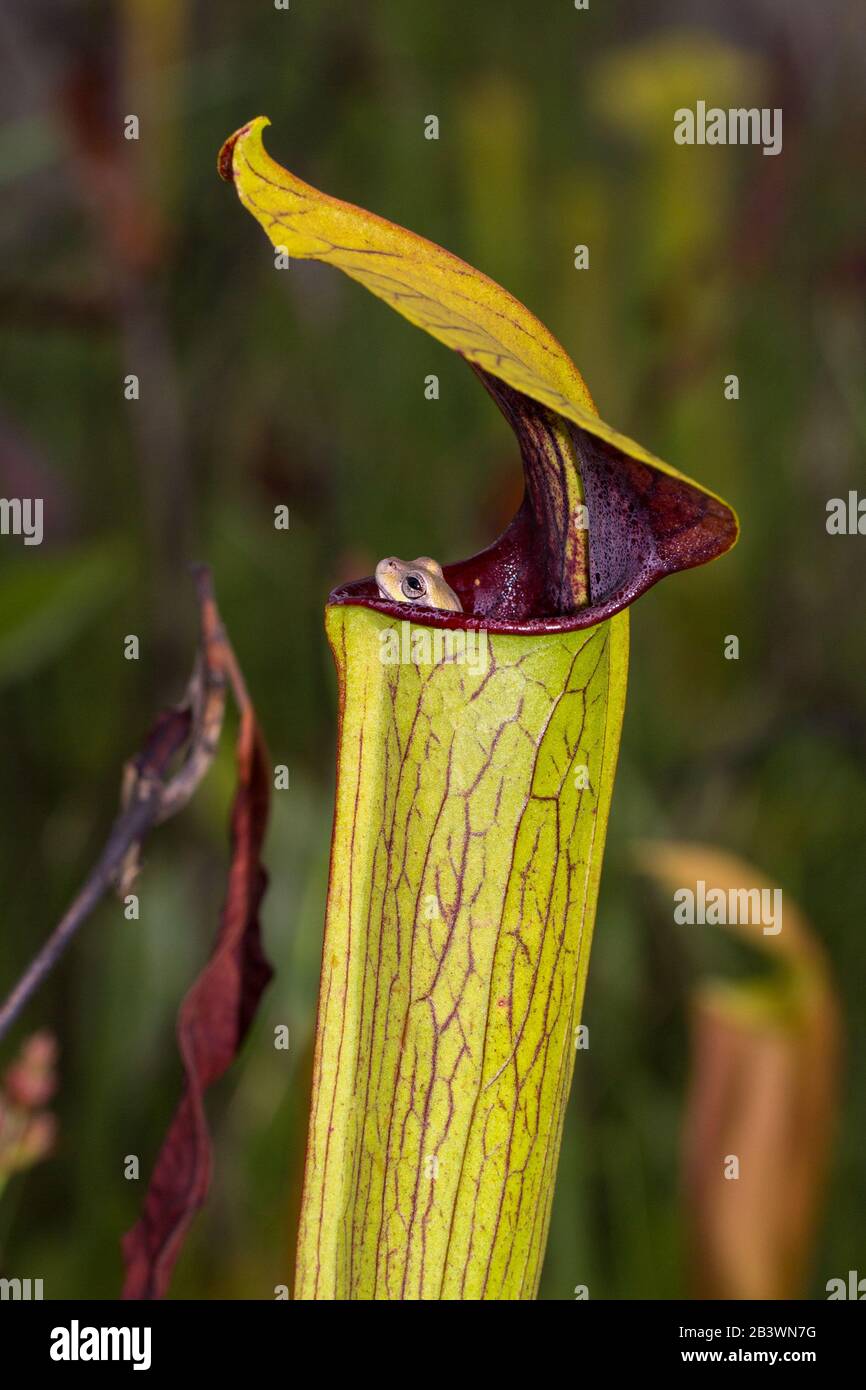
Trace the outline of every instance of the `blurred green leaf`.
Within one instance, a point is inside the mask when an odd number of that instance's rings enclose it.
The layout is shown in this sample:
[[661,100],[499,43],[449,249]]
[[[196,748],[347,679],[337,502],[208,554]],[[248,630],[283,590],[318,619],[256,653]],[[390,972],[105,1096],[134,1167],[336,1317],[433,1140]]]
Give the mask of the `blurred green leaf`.
[[0,573],[0,688],[31,676],[39,669],[53,662],[117,596],[118,591],[129,579],[129,557],[125,545],[114,540],[81,548],[67,555],[46,557],[25,554]]

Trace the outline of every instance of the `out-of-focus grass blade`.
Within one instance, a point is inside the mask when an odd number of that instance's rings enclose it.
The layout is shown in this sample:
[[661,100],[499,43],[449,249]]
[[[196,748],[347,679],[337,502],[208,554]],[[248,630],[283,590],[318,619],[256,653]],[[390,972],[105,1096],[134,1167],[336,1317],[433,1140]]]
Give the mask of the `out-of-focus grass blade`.
[[4,567],[0,573],[0,687],[28,677],[56,659],[88,624],[116,598],[119,586],[128,576],[128,557],[120,544],[112,543],[79,548],[72,553],[44,558],[32,551]]

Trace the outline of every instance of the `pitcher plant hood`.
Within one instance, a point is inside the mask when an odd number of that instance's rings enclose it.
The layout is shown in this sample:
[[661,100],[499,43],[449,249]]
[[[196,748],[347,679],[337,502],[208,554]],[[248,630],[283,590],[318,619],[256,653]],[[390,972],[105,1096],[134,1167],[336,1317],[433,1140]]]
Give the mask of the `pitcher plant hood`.
[[[525,499],[508,528],[486,551],[445,568],[445,578],[461,599],[463,614],[430,613],[424,621],[435,626],[484,627],[491,631],[531,633],[589,627],[621,610],[665,575],[713,560],[731,547],[739,534],[736,515],[724,501],[601,420],[579,371],[550,331],[505,289],[443,248],[385,219],[312,188],[276,163],[265,150],[261,134],[270,121],[259,116],[228,138],[221,150],[217,167],[274,243],[293,257],[332,264],[465,359],[476,372],[517,435],[526,479]],[[405,608],[381,597],[372,576],[343,586],[331,594],[332,603],[354,603],[405,618]]]

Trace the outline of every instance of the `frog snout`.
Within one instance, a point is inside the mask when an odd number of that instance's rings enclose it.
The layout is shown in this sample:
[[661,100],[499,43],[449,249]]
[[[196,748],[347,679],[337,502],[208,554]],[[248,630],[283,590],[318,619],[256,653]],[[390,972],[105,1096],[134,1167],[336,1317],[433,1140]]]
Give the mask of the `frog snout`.
[[394,598],[394,590],[398,583],[399,577],[399,564],[395,557],[386,557],[377,563],[375,570],[375,578],[382,598]]

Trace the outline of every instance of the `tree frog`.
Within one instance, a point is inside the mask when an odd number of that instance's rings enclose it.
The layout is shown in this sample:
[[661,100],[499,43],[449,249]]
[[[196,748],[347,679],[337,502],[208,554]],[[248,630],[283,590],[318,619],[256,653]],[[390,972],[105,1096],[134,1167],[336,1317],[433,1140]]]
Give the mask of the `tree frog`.
[[436,560],[423,555],[408,563],[394,557],[386,557],[377,564],[375,575],[380,594],[385,599],[448,611],[463,612],[462,604],[454,591],[444,579],[442,568]]

